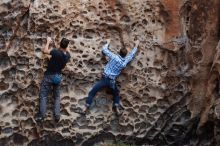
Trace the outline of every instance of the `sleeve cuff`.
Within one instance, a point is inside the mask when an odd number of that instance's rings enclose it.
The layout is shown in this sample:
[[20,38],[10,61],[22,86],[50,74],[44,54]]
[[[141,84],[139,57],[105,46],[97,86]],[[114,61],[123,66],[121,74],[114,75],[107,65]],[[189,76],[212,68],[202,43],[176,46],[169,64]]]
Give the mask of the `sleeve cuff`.
[[134,53],[138,52],[137,51],[137,47],[134,47],[133,50]]
[[108,48],[109,44],[106,43],[103,47],[102,51],[103,50],[109,49]]
[[108,47],[110,45],[107,43],[106,42],[105,47]]

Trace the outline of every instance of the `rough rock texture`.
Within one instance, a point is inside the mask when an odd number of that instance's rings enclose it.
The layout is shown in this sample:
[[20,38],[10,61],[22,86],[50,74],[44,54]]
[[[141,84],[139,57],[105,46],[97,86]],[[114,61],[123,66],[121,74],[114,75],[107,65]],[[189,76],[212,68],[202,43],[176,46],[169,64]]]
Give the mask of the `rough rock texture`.
[[[144,145],[197,145],[220,145],[220,140],[219,136],[220,130],[219,120],[220,116],[220,101],[219,97],[220,73],[219,63],[220,45],[220,0],[214,0],[1,0],[0,5],[0,115],[0,145],[82,145],[89,146],[105,141],[122,141],[127,144]],[[44,44],[47,36],[51,36],[54,40],[53,47],[59,46],[60,39],[65,36],[71,40],[70,47],[72,57],[64,71],[64,79],[62,85],[62,95],[61,104],[62,115],[60,123],[54,124],[52,113],[53,101],[50,97],[46,121],[41,125],[37,125],[34,120],[34,116],[38,110],[38,96],[39,88],[45,69],[48,56],[42,54],[41,49]],[[86,117],[73,112],[82,108],[86,97],[93,84],[101,77],[101,73],[106,61],[101,52],[101,48],[107,37],[112,39],[110,49],[116,52],[122,47],[133,47],[133,42],[136,38],[141,41],[136,59],[123,71],[118,80],[122,102],[125,108],[123,115],[118,118],[111,111],[112,96],[110,92],[106,90],[98,93],[90,113]]]

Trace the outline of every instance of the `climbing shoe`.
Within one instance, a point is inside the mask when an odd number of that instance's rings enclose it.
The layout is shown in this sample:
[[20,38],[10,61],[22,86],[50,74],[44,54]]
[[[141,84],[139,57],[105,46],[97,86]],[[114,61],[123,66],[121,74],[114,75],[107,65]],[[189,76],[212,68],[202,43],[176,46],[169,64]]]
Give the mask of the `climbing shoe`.
[[39,123],[39,122],[43,122],[44,118],[45,117],[43,117],[39,114],[38,113],[35,117],[35,121]]

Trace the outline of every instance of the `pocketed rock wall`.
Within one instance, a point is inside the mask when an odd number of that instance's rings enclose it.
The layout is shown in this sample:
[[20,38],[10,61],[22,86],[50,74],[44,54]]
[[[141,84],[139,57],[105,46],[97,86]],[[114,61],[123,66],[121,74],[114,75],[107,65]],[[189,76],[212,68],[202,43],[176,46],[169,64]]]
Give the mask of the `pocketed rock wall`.
[[[121,141],[128,144],[141,145],[154,145],[158,146],[167,145],[189,145],[198,146],[203,145],[212,146],[220,144],[219,134],[220,130],[219,120],[220,116],[219,82],[220,24],[220,0],[214,0],[1,0],[0,5],[0,128],[0,145],[80,145],[89,146],[100,143]],[[56,124],[53,119],[53,100],[50,94],[48,99],[47,116],[43,124],[36,124],[34,117],[38,110],[39,100],[38,93],[49,56],[42,54],[41,49],[44,45],[47,36],[51,36],[55,42],[50,47],[59,47],[59,42],[63,36],[71,40],[70,44],[71,58],[63,72],[63,80],[61,88],[61,121]],[[110,50],[116,53],[121,47],[132,48],[136,39],[140,40],[139,50],[135,58],[122,73],[117,80],[120,91],[121,101],[125,109],[122,116],[116,117],[111,108],[113,98],[110,91],[104,90],[97,94],[89,114],[85,116],[80,115],[74,112],[80,110],[84,105],[86,97],[93,84],[100,79],[103,68],[107,61],[101,52],[101,48],[107,38],[111,38]]]

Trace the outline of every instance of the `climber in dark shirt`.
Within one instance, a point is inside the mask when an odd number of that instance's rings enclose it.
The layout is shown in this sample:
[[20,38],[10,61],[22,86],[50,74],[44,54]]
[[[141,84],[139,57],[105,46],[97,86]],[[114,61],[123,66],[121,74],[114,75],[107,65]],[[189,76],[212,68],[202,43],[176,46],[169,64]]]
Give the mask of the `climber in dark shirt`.
[[56,122],[58,122],[60,119],[60,85],[62,77],[61,76],[61,72],[70,58],[70,54],[68,46],[69,42],[69,40],[65,38],[62,39],[60,43],[60,48],[58,49],[50,49],[49,47],[50,43],[52,40],[49,36],[47,39],[47,42],[44,48],[42,49],[43,53],[51,55],[51,57],[48,63],[47,70],[45,71],[43,80],[41,84],[39,96],[40,97],[39,104],[39,112],[36,117],[36,121],[43,121],[44,117],[45,117],[47,100],[48,95],[51,90],[51,86],[54,99],[54,117]]

